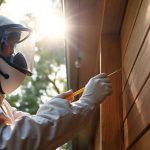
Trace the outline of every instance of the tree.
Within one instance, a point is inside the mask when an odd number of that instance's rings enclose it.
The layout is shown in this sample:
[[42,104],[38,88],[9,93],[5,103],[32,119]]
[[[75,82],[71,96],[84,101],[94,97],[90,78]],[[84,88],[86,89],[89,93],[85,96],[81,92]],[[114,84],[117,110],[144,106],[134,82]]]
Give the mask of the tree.
[[4,2],[5,4],[5,0],[0,0],[0,4],[1,6]]

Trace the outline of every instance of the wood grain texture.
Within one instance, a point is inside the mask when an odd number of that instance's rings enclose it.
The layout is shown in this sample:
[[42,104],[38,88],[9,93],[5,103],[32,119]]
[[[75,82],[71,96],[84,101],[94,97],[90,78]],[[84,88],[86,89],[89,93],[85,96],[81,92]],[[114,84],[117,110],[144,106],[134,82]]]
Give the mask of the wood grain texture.
[[[74,89],[72,90],[77,90],[85,85],[91,77],[99,73],[99,51],[98,47],[99,47],[100,25],[100,21],[99,19],[101,15],[99,12],[100,12],[100,5],[101,3],[97,0],[80,0],[82,1],[76,0],[77,1],[71,0],[67,0],[66,3],[66,14],[67,20],[69,23],[70,29],[68,32],[66,42],[67,52],[66,50],[67,59],[68,71],[67,69],[68,75],[68,81],[70,84],[69,88]],[[79,66],[75,65],[78,61]]]
[[[99,64],[100,66],[99,59],[100,58],[99,53],[100,49],[99,48],[101,21],[101,17],[102,13],[101,13],[103,5],[102,6],[103,0],[99,1],[100,0],[66,0],[64,1],[65,5],[65,8],[66,18],[69,23],[70,27],[70,29],[67,34],[66,44],[67,52],[66,50],[67,60],[67,68],[68,78],[69,88],[76,90],[82,87],[87,83],[90,78],[99,73]],[[73,139],[72,144],[73,142],[73,148],[71,149],[76,149],[81,150],[90,148],[94,143],[93,139],[95,134],[95,129],[97,125],[97,119],[99,119],[99,113],[95,112],[93,112],[93,120],[88,123],[88,124],[84,130],[79,133],[77,137]],[[79,66],[78,67],[74,64],[78,61]]]
[[136,22],[130,39],[125,55],[123,62],[123,68],[125,75],[126,82],[127,82],[129,75],[136,59],[141,48],[142,44],[145,39],[145,36],[148,30],[150,22],[150,11],[149,7],[150,3],[150,0],[143,0]]
[[136,138],[138,138],[143,131],[150,125],[150,110],[149,112],[150,100],[149,102],[150,94],[149,90],[150,84],[150,78],[149,78],[146,84],[140,94],[136,100],[136,101],[133,107],[126,120],[125,125],[125,134],[126,148],[128,148],[134,141],[135,143]]
[[121,90],[119,91],[120,84],[121,82],[121,77],[119,72],[118,74],[112,77],[111,80],[113,88],[113,93],[110,98],[109,96],[107,99],[103,104],[102,111],[102,149],[106,150],[111,148],[111,150],[116,150],[116,149],[120,150],[122,146],[123,142],[123,137],[122,139],[123,134],[122,125],[122,109],[121,104],[122,106],[121,97]]
[[[150,94],[149,90],[150,84],[150,45],[150,35],[149,31],[150,25],[150,0],[135,1],[139,3],[137,3],[133,0],[131,5],[131,1],[129,1],[130,6],[128,6],[124,22],[122,29],[121,37],[122,57],[123,66],[122,69],[122,77],[123,85],[122,89],[123,91],[122,95],[123,99],[123,108],[124,130],[124,137],[125,149],[142,150],[148,150],[149,145],[148,141],[149,133],[148,129],[150,124],[150,110],[149,112],[150,100],[149,102]],[[132,21],[132,16],[134,16]],[[133,14],[130,13],[133,12]],[[132,11],[131,9],[132,6]]]
[[150,45],[150,34],[149,32],[146,38],[142,48],[135,64],[132,71],[127,84],[123,93],[123,99],[125,106],[124,117],[126,116],[126,115],[129,111],[141,89],[145,83],[145,81],[149,75],[150,73],[150,60],[149,62],[150,56],[150,49],[149,51]]
[[103,25],[102,34],[120,34],[121,26],[122,22],[125,9],[126,4],[126,0],[105,0],[105,5],[104,16]]
[[94,145],[94,150],[100,150],[101,145],[99,144],[101,144],[100,139],[100,134],[101,136],[100,130],[100,126],[101,122],[99,120],[98,124],[95,136]]
[[150,150],[150,128],[141,138],[138,142],[137,140],[137,143],[134,145],[133,146],[131,149],[132,150]]
[[[117,72],[113,77],[112,75],[111,80],[113,88],[113,92],[111,96],[107,98],[107,99],[102,105],[102,149],[105,150],[110,149],[111,146],[111,150],[121,149],[122,143],[123,142],[122,137],[122,110],[121,91],[121,72]],[[104,35],[106,36],[102,37],[101,50],[102,48],[101,55],[101,66],[102,72],[106,72],[108,74],[119,68],[121,65],[120,43],[118,36],[114,35]]]
[[137,16],[141,5],[142,0],[129,0],[128,3],[124,19],[121,31],[121,43],[122,55],[122,59],[124,55],[127,47],[127,45],[130,39],[130,36],[132,32]]
[[[85,85],[90,77],[94,75],[99,72],[99,68],[101,67],[101,72],[110,73],[121,67],[121,61],[120,38],[120,33],[121,25],[127,0],[79,0],[69,0],[65,1],[69,16],[68,15],[69,23],[71,23],[72,28],[68,34],[66,47],[67,47],[68,74],[69,76],[68,80],[70,84],[70,87],[74,90]],[[122,112],[121,89],[121,72],[112,77],[113,87],[113,95],[109,99],[102,107],[102,136],[102,149],[106,150],[111,148],[111,150],[116,150],[121,148],[123,143],[122,134]],[[88,145],[92,142],[88,134],[82,132],[75,142],[75,146],[74,149],[83,149],[84,145],[88,150]],[[80,61],[80,68],[76,69],[74,63],[78,57],[79,55]],[[101,62],[96,58],[100,58],[100,51],[102,52],[101,54],[102,58]],[[105,6],[102,6],[102,3],[105,4]],[[91,128],[95,127],[92,124]],[[102,10],[104,7],[104,12]],[[104,13],[104,16],[102,14]]]

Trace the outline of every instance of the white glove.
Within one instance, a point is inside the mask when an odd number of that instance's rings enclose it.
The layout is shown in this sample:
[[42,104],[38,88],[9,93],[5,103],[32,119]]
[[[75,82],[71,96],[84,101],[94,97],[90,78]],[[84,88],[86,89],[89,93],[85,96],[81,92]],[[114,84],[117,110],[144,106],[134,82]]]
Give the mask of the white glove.
[[67,91],[57,95],[58,96],[53,97],[55,98],[59,98],[66,99],[66,98],[71,96],[71,99],[69,100],[73,101],[74,99],[74,97],[70,95],[74,94],[73,93],[73,91],[71,89]]
[[86,86],[85,87],[84,91],[81,97],[80,96],[80,101],[82,101],[91,105],[94,105],[98,103],[102,103],[107,96],[111,94],[112,88],[112,84],[111,86],[110,80],[105,73],[103,73],[98,75],[97,75],[90,79]]

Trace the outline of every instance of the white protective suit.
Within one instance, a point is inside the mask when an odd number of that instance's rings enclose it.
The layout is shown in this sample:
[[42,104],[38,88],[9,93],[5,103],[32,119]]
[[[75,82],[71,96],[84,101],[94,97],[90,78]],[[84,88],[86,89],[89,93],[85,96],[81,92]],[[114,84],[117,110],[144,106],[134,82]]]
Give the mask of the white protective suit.
[[102,74],[90,79],[90,80],[86,86],[83,94],[79,100],[75,102],[69,103],[67,100],[63,99],[69,92],[64,93],[59,95],[41,106],[38,111],[36,115],[30,115],[26,113],[20,112],[10,106],[6,100],[2,100],[0,111],[0,150],[52,150],[58,147],[69,140],[74,136],[87,124],[93,110],[96,105],[101,103],[107,95],[111,94],[111,85],[109,80],[106,75]]

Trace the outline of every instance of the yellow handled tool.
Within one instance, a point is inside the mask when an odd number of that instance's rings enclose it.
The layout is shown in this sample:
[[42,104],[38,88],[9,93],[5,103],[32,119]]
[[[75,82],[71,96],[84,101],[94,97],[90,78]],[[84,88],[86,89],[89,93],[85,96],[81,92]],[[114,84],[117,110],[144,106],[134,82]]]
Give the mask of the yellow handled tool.
[[[83,93],[84,89],[84,87],[76,91],[70,95],[65,98],[71,102],[74,100],[71,100],[75,98],[74,97],[82,93]],[[108,77],[109,77],[120,71],[121,71],[121,67],[120,69],[116,70],[108,75]]]

